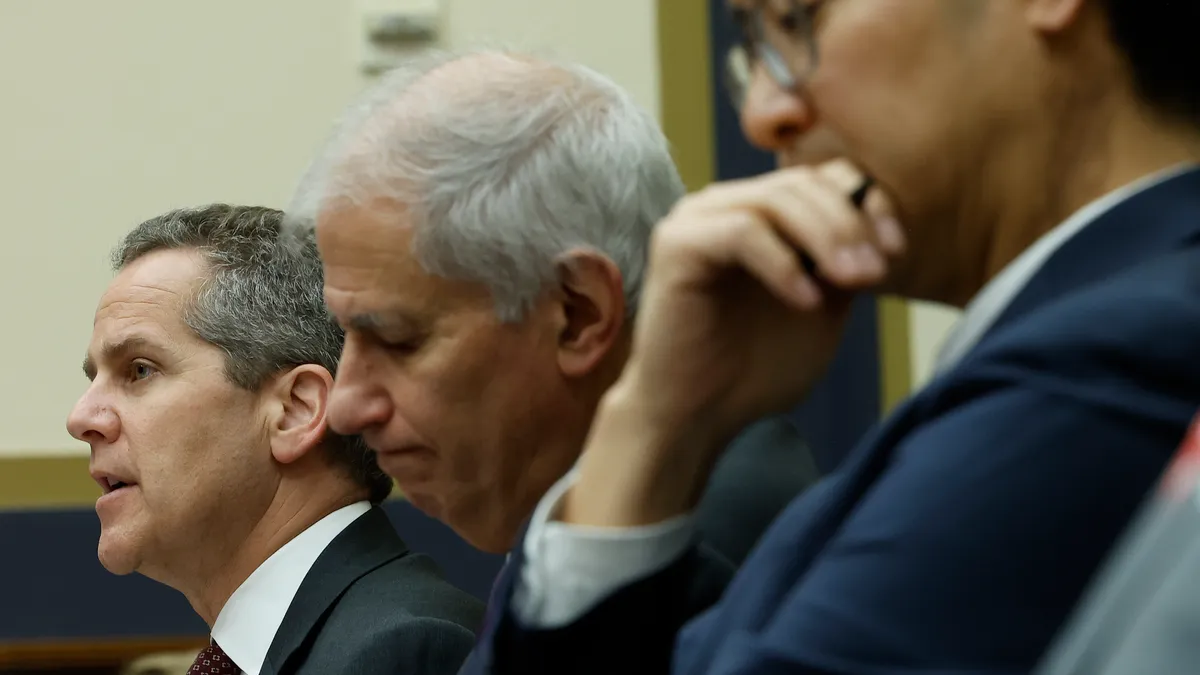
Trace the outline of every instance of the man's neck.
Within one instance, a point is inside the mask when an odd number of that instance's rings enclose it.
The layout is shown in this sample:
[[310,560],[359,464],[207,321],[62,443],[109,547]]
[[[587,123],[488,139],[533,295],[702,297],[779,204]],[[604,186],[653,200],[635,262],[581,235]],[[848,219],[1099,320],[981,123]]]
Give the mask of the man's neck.
[[1043,163],[1042,171],[1022,172],[1042,182],[1041,188],[1019,179],[1011,180],[1012,194],[1006,199],[1011,208],[1000,211],[1003,215],[994,228],[986,259],[985,275],[965,298],[972,295],[1042,236],[1093,201],[1140,179],[1181,164],[1200,163],[1200,131],[1186,125],[1170,123],[1135,105],[1112,105],[1108,110],[1094,112],[1089,120],[1077,120],[1075,134],[1066,134],[1052,158]]
[[358,501],[358,497],[345,495],[322,498],[315,491],[303,494],[299,490],[280,491],[265,513],[241,541],[226,560],[220,561],[210,573],[198,575],[198,582],[186,588],[174,584],[188,599],[193,608],[211,628],[230,597],[265,561],[286,544],[329,514]]
[[575,404],[558,409],[552,422],[541,425],[537,430],[537,437],[527,441],[541,448],[540,452],[533,457],[525,469],[519,493],[506,495],[506,509],[497,509],[493,517],[485,526],[486,536],[466,536],[472,545],[487,552],[496,554],[507,553],[517,544],[521,529],[549,489],[574,467],[585,444],[587,435],[603,396],[616,380],[628,356],[631,335],[628,329],[591,377],[581,381],[566,399]]

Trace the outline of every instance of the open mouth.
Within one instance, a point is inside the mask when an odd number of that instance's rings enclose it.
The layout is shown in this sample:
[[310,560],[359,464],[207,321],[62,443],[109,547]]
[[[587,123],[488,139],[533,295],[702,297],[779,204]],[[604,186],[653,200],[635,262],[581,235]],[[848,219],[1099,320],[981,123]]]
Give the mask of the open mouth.
[[136,483],[129,481],[125,481],[115,477],[104,475],[97,476],[97,481],[106,495],[122,489],[135,486]]

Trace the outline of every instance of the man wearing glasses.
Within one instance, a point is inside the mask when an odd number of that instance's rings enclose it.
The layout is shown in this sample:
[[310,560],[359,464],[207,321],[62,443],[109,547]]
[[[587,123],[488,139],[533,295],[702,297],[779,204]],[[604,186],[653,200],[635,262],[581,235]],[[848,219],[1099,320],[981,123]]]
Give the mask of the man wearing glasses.
[[[745,40],[730,59],[733,90],[748,138],[780,159],[781,171],[693,194],[658,225],[630,362],[601,405],[579,467],[547,494],[531,523],[510,579],[497,596],[505,608],[472,668],[499,673],[686,673],[691,675],[1013,673],[1031,671],[1064,622],[1094,572],[1167,462],[1200,402],[1200,127],[1199,47],[1192,34],[1200,5],[1166,0],[783,0],[731,3]],[[747,420],[796,403],[834,355],[851,297],[858,292],[886,292],[963,307],[964,318],[943,348],[936,378],[865,438],[840,472],[793,504],[766,534],[716,608],[689,622],[678,609],[679,580],[694,561],[692,510],[725,438]]]

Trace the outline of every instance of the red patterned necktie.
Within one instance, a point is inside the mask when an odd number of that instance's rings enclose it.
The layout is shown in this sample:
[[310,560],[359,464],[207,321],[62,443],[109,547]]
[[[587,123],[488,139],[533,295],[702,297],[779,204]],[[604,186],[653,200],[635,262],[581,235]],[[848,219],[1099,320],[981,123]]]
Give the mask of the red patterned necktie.
[[210,642],[210,645],[199,654],[188,671],[188,675],[240,675],[241,671],[215,642]]

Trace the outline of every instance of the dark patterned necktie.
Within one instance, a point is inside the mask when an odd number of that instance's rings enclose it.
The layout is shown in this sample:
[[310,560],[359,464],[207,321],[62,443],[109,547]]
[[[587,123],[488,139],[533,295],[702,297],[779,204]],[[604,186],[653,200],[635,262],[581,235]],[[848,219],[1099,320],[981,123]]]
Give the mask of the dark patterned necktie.
[[188,671],[188,675],[240,675],[241,671],[215,642],[210,642],[210,645],[199,654]]

